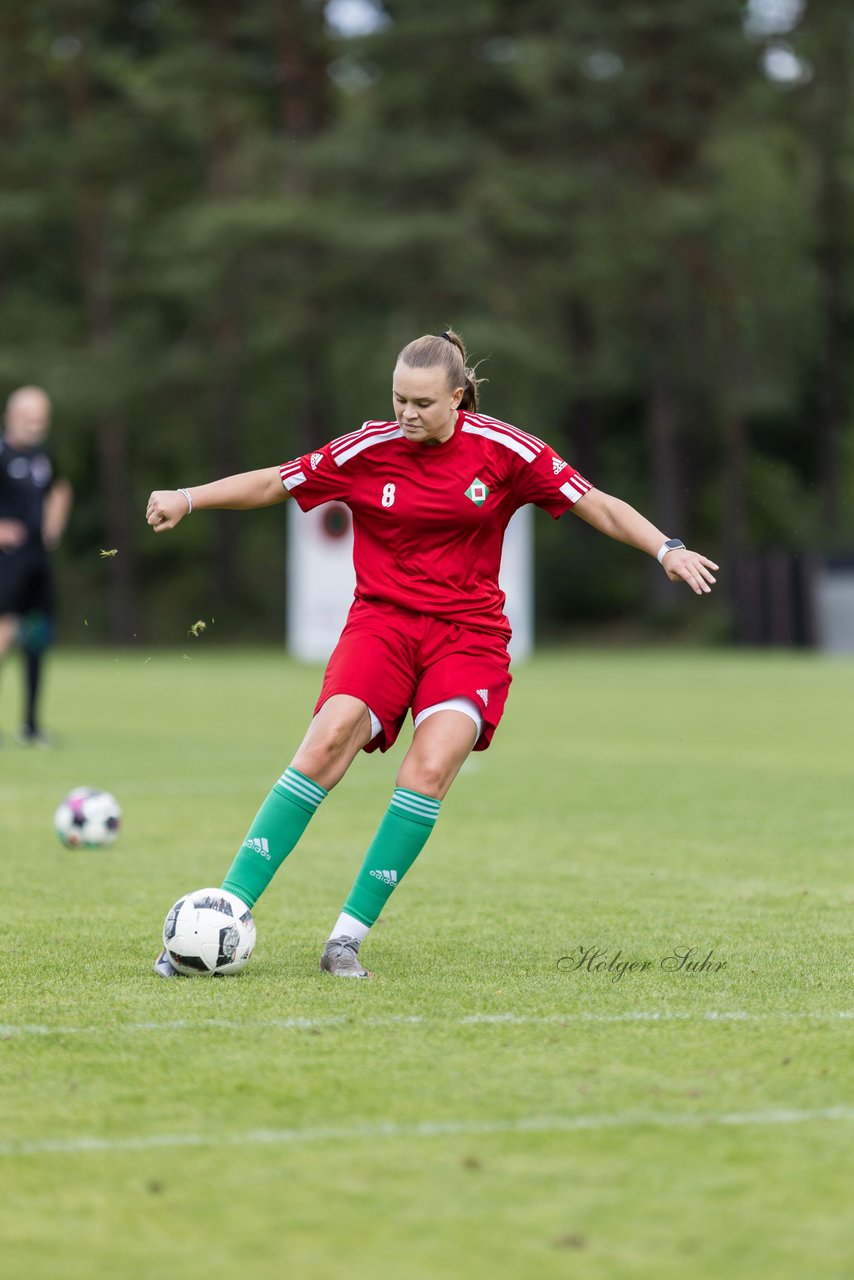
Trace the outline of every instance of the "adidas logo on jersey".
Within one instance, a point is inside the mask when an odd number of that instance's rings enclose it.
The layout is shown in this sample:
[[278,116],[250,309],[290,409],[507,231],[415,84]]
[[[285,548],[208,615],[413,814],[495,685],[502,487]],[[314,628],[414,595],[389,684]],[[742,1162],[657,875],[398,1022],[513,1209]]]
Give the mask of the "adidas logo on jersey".
[[269,845],[267,838],[247,838],[242,846],[260,854],[269,861],[270,859]]
[[323,453],[315,452],[311,456],[310,463],[312,470],[316,470],[318,466],[323,459]]
[[553,470],[555,475],[559,474],[568,464],[560,458],[553,456],[552,459]]
[[488,705],[488,689],[479,689],[475,691],[481,699],[485,707]]
[[394,887],[397,883],[397,874],[396,870],[371,870],[370,875],[388,885]]

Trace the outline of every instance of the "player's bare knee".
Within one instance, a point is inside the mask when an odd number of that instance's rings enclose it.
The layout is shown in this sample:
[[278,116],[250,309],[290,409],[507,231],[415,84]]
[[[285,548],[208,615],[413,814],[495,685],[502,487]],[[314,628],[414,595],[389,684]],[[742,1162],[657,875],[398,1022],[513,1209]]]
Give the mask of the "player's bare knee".
[[369,723],[366,710],[350,706],[329,709],[325,706],[314,720],[292,762],[292,767],[328,790],[338,783],[354,757],[367,740]]
[[447,761],[436,758],[424,757],[416,760],[408,759],[402,764],[397,781],[397,785],[436,799],[442,799],[448,790],[455,772],[448,767]]
[[292,761],[292,767],[328,790],[338,782],[352,757],[349,747],[349,738],[343,734],[337,734],[314,739],[300,748]]

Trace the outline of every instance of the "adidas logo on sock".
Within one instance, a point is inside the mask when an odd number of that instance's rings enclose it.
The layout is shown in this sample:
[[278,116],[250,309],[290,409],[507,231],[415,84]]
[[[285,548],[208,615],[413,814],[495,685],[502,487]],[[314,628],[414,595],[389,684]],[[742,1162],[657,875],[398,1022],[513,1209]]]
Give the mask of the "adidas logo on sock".
[[247,848],[260,854],[268,860],[270,860],[269,844],[267,838],[247,838],[244,842],[243,848]]
[[397,874],[396,870],[371,870],[370,873],[371,876],[380,880],[384,883],[393,887],[397,882]]
[[475,691],[481,699],[485,707],[488,706],[488,689],[479,689]]

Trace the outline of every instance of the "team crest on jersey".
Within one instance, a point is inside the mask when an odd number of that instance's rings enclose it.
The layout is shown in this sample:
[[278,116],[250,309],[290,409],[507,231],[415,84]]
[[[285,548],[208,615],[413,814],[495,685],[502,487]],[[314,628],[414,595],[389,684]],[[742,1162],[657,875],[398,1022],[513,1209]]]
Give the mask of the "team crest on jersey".
[[569,464],[554,455],[552,458],[553,470],[555,475],[559,474]]
[[319,452],[315,452],[311,454],[310,462],[312,470],[316,470],[318,466],[323,459],[323,454]]
[[476,477],[465,492],[465,496],[469,498],[475,505],[479,507],[483,505],[487,498],[490,492],[486,484]]

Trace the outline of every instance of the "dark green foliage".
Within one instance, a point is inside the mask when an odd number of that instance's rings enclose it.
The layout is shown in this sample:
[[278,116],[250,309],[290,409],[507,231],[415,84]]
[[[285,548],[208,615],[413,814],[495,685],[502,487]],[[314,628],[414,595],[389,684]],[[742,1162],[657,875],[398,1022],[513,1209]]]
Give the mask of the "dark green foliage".
[[[281,460],[387,410],[393,355],[411,336],[453,322],[485,364],[484,409],[546,436],[601,487],[619,494],[720,560],[745,548],[846,546],[854,535],[850,339],[852,308],[852,25],[841,3],[810,4],[793,32],[749,32],[740,0],[627,2],[388,0],[376,31],[351,39],[329,27],[321,0],[267,4],[204,0],[32,2],[0,17],[0,393],[28,380],[46,384],[55,399],[55,444],[77,489],[77,510],[64,553],[66,635],[88,629],[124,640],[138,633],[175,639],[186,618],[215,614],[220,635],[278,636],[282,609],[281,513],[205,517],[162,545],[143,526],[146,493]],[[559,624],[663,606],[662,579],[568,520],[553,528],[539,521],[542,620]],[[762,59],[782,41],[801,62],[801,81],[772,80]],[[114,561],[99,561],[100,546],[119,547]]]

